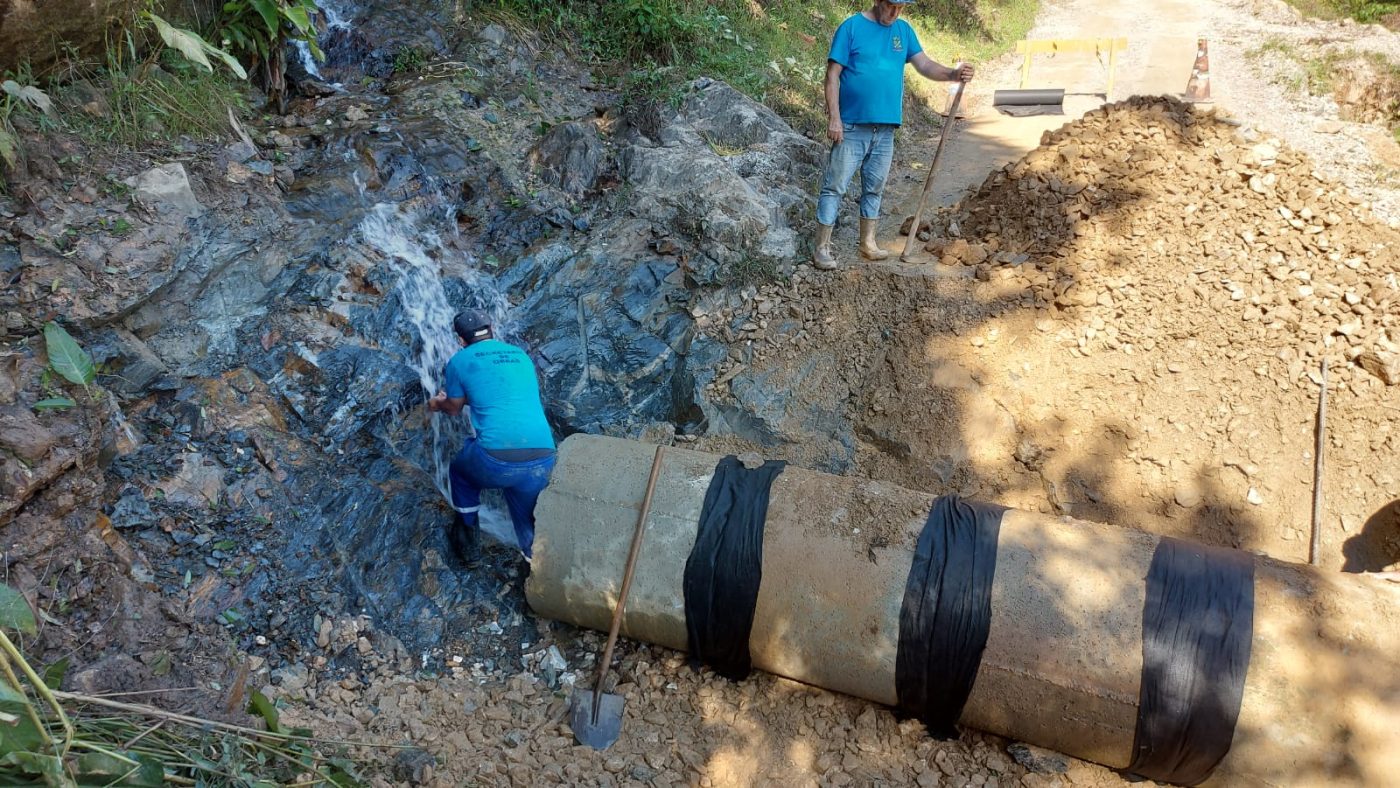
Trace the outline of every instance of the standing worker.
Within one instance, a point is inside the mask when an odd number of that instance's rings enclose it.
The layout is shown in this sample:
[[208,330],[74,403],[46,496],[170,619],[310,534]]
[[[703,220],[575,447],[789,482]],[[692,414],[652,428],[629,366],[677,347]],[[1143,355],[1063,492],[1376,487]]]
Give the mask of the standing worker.
[[531,561],[537,499],[546,485],[555,462],[555,442],[542,405],[534,363],[522,349],[495,338],[489,314],[473,309],[456,314],[453,325],[463,347],[451,357],[445,369],[445,388],[428,401],[428,410],[455,416],[468,407],[475,435],[467,439],[450,466],[449,475],[452,503],[456,513],[452,527],[447,532],[449,548],[460,563],[467,564],[476,552],[479,535],[480,491],[486,488],[502,489],[525,562]]
[[827,136],[833,144],[820,189],[813,263],[817,269],[832,270],[839,266],[830,244],[839,205],[856,170],[861,172],[862,194],[860,202],[860,253],[869,260],[884,260],[890,253],[877,245],[876,238],[881,197],[893,156],[894,132],[901,124],[905,63],[909,63],[927,80],[968,82],[974,74],[971,64],[945,67],[926,56],[911,25],[899,17],[907,0],[876,0],[869,10],[850,16],[837,28],[830,47],[825,82],[825,98],[828,116]]

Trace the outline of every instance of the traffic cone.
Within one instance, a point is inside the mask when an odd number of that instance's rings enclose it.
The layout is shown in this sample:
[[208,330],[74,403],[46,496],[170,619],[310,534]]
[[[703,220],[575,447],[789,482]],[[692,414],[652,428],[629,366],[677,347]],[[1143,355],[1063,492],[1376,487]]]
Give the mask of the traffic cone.
[[1195,62],[1184,95],[1184,100],[1190,102],[1211,102],[1208,52],[1206,39],[1202,38],[1198,40],[1198,47]]

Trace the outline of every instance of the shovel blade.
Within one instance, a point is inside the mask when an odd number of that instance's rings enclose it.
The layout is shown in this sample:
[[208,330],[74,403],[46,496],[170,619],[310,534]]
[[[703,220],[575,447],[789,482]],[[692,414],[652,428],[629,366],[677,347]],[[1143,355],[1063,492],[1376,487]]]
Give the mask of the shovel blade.
[[570,713],[570,725],[578,742],[597,750],[607,749],[619,738],[624,710],[624,697],[610,693],[603,693],[600,697],[597,713],[595,719],[593,703],[594,696],[592,691],[576,691],[572,699]]

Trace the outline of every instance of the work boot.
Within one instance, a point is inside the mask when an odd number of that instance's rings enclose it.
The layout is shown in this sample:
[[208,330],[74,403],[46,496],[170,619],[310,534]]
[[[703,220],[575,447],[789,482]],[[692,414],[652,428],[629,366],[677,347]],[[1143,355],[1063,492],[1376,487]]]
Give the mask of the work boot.
[[831,244],[831,238],[833,230],[833,226],[818,223],[814,246],[813,263],[814,267],[820,270],[835,270],[838,266],[838,262],[834,256]]
[[447,530],[447,540],[450,554],[459,566],[470,567],[478,563],[479,553],[479,522],[476,514],[466,515],[455,513],[453,523]]
[[878,219],[871,219],[861,218],[859,223],[860,229],[860,236],[859,251],[864,258],[874,261],[884,260],[889,257],[890,252],[879,247],[876,238],[876,233],[878,225]]

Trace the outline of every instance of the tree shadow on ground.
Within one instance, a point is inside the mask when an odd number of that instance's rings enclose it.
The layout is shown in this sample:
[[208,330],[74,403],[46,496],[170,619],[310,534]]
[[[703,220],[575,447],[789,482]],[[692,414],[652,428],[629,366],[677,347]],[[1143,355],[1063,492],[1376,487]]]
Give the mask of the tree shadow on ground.
[[1380,571],[1400,560],[1400,498],[1380,508],[1364,524],[1361,533],[1347,540],[1343,545],[1342,551],[1345,558],[1342,571],[1355,573]]

